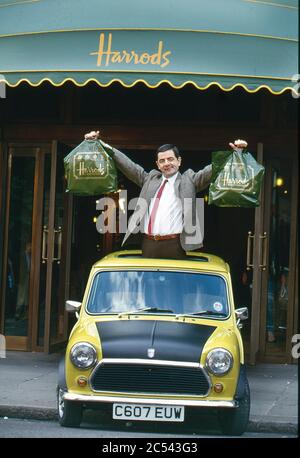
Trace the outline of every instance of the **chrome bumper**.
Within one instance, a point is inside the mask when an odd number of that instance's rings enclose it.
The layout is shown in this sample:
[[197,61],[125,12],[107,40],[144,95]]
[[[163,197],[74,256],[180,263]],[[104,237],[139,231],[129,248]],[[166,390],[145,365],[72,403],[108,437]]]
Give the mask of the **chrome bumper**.
[[238,406],[238,403],[235,401],[214,401],[175,399],[163,399],[145,398],[141,398],[118,396],[105,396],[83,395],[71,393],[64,393],[63,399],[67,401],[75,401],[85,403],[121,403],[144,404],[169,405],[191,406],[198,407],[217,408],[234,408]]

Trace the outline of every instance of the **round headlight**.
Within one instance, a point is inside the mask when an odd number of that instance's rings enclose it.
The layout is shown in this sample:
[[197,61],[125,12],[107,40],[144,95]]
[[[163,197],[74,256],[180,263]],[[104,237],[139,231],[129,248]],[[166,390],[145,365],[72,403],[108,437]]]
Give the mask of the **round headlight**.
[[233,358],[231,354],[228,350],[221,348],[216,348],[209,352],[206,359],[206,366],[211,373],[217,376],[221,376],[226,374],[231,368],[233,363]]
[[78,343],[73,346],[70,352],[70,357],[71,361],[74,365],[75,366],[82,369],[87,369],[94,365],[97,359],[97,356],[95,348],[90,344],[89,343],[81,342],[82,343]]

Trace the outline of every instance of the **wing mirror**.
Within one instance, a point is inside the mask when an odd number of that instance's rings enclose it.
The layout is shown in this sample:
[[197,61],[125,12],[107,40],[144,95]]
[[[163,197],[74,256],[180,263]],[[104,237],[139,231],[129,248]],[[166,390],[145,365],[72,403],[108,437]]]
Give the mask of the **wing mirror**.
[[79,316],[79,311],[82,304],[83,303],[75,301],[69,300],[67,300],[65,304],[65,308],[67,312],[71,313],[75,313],[78,320]]
[[247,307],[243,307],[236,309],[235,312],[237,319],[237,325],[240,330],[243,326],[241,322],[242,321],[248,319],[249,316],[248,309]]

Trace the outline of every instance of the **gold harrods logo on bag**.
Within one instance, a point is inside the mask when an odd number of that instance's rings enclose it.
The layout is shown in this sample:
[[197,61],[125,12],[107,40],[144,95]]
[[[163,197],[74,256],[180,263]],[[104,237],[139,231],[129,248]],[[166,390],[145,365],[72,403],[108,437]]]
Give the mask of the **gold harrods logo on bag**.
[[73,164],[74,178],[79,179],[88,179],[100,177],[105,177],[108,172],[108,163],[104,156],[97,154],[94,152],[80,152],[75,154],[73,158]]
[[254,185],[254,169],[250,165],[246,165],[246,167],[243,163],[235,162],[231,162],[230,164],[226,164],[223,171],[219,174],[215,183],[216,188],[220,190],[228,190],[233,189],[239,191],[247,191],[252,192]]

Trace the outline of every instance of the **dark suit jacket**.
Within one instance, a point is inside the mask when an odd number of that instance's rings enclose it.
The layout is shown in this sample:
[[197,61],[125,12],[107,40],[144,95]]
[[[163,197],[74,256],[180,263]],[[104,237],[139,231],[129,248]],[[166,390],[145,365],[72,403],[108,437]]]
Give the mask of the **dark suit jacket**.
[[[182,174],[179,172],[175,182],[175,188],[176,196],[180,199],[183,210],[183,231],[180,237],[181,245],[185,251],[201,248],[204,234],[203,207],[201,210],[202,201],[196,202],[196,192],[202,190],[208,186],[210,182],[212,173],[212,166],[208,165],[204,169],[197,172],[189,169]],[[130,180],[142,188],[140,195],[133,214],[129,222],[127,231],[122,244],[122,246],[131,234],[138,232],[139,226],[143,232],[144,224],[144,219],[150,203],[161,183],[162,177],[162,173],[158,170],[152,170],[148,173],[139,165],[130,160],[128,157],[116,149],[112,148],[112,155],[119,170]]]

